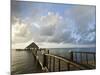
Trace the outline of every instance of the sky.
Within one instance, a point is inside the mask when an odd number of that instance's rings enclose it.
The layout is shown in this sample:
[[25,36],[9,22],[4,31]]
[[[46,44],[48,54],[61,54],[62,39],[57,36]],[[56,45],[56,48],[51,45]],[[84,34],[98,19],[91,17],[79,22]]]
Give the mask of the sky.
[[12,1],[11,6],[11,15],[12,33],[12,47],[15,48],[24,48],[31,43],[34,42],[40,47],[43,48],[59,48],[76,47],[95,47],[96,41],[96,7],[92,5],[84,5],[66,4],[46,3],[35,2],[21,1]]

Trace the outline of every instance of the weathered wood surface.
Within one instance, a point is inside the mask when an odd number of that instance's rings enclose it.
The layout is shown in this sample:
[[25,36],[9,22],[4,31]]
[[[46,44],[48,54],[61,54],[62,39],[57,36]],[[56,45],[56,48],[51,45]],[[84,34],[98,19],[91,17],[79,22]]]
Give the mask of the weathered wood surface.
[[[74,53],[76,52],[71,52],[70,55],[70,59],[67,59],[60,56],[57,56],[49,54],[49,50],[45,49],[38,49],[34,48],[36,49],[31,49],[33,53],[36,57],[37,61],[39,61],[40,65],[41,65],[42,69],[44,72],[49,72],[47,71],[51,72],[58,71],[62,71],[77,70],[82,70],[91,69],[95,69],[95,62],[96,62],[94,57],[94,61],[90,61],[88,60],[88,56],[86,56],[86,61],[81,60],[84,58],[82,58],[83,56],[81,55],[85,53],[86,55],[91,54],[95,55],[95,53],[90,52],[92,53],[88,52],[90,53],[86,52],[78,52]],[[78,57],[77,59],[77,53],[80,53],[80,62],[77,62]],[[87,63],[88,61],[88,65]]]
[[[87,68],[74,62],[69,60],[64,59],[64,58],[53,55],[49,54],[44,54],[45,56],[46,62],[45,60],[45,65],[48,69],[48,70],[52,72],[57,71],[63,71],[76,70],[83,70]],[[47,62],[49,63],[46,63]]]

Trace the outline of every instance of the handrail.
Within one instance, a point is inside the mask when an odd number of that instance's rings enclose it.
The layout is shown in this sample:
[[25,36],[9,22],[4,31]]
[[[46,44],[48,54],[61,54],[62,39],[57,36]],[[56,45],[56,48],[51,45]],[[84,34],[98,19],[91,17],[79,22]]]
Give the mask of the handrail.
[[79,66],[79,65],[76,64],[71,61],[70,61],[59,56],[57,56],[50,54],[44,54],[48,56],[54,57],[63,61],[67,63],[71,63],[71,64]]
[[[45,54],[43,55],[48,56],[58,59],[60,62],[60,60],[63,61],[69,65],[67,66],[72,65],[81,70],[86,69],[86,68],[81,65],[74,62],[66,59],[59,56],[57,56],[50,54]],[[68,69],[70,70],[69,67]],[[55,59],[53,60],[55,61]],[[44,59],[44,61],[45,61],[45,60]],[[54,62],[54,63],[55,63],[56,62]],[[59,66],[60,66],[60,65],[59,64]]]
[[[80,55],[79,55],[82,62],[82,53],[84,53],[85,54],[86,53],[86,58],[88,64],[88,58],[87,54],[91,54],[95,55],[95,54],[94,52],[77,52],[75,51],[76,52],[72,51],[70,53],[70,58],[68,59],[61,56],[53,55],[54,54],[49,54],[49,50],[48,49],[39,49],[33,48],[35,49],[29,49],[32,50],[33,54],[37,57],[38,55],[37,52],[40,51],[41,51],[41,54],[43,55],[38,57],[40,57],[39,60],[38,60],[40,64],[42,64],[42,66],[41,66],[43,71],[46,70],[45,72],[48,71],[53,71],[57,70],[62,71],[62,69],[65,70],[63,69],[72,70],[79,70],[92,69],[88,66],[86,66],[81,63],[78,63],[76,59],[76,61],[74,61],[74,56],[77,57],[76,53],[77,54],[80,53]],[[94,63],[96,61],[94,60]],[[95,57],[94,55],[94,57],[95,60]],[[60,63],[63,62],[65,63]],[[74,54],[75,52],[75,56]],[[58,63],[58,67],[57,65]],[[43,53],[42,51],[43,50]],[[42,60],[41,58],[42,57]],[[65,67],[62,67],[63,66]]]

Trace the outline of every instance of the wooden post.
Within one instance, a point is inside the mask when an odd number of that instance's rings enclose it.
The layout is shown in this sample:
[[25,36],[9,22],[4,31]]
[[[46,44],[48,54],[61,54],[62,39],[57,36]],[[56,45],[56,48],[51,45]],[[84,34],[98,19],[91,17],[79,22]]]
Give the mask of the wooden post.
[[70,63],[67,63],[67,70],[70,71]]
[[94,60],[94,65],[96,62],[96,58],[95,54],[93,54]]
[[53,57],[53,71],[55,71],[55,57]]
[[60,59],[58,59],[58,66],[60,72]]
[[73,62],[73,52],[71,50],[70,54],[70,58]]
[[82,65],[82,53],[80,53],[80,62]]
[[49,51],[48,49],[48,53],[49,55]]
[[51,72],[51,57],[50,55],[50,60],[49,69]]
[[48,56],[46,56],[46,66],[48,70]]
[[43,55],[43,67],[47,66],[46,65],[46,57],[44,53]]
[[75,59],[77,63],[77,53],[75,53]]
[[88,65],[88,56],[86,52],[86,61]]

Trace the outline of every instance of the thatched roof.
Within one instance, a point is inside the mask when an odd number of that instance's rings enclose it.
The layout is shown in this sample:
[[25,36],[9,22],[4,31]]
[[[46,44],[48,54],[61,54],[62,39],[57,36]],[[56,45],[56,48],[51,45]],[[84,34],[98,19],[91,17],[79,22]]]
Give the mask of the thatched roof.
[[31,44],[26,47],[27,48],[39,48],[33,41]]

